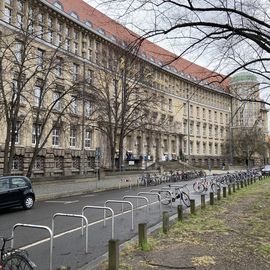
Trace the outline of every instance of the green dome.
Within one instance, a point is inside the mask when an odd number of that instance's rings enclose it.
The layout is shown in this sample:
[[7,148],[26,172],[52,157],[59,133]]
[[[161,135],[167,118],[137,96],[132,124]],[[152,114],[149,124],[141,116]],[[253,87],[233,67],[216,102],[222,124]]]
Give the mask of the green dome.
[[255,82],[255,83],[257,82],[257,78],[254,74],[246,72],[243,72],[239,73],[235,75],[231,78],[231,82],[232,84],[237,83],[251,82]]

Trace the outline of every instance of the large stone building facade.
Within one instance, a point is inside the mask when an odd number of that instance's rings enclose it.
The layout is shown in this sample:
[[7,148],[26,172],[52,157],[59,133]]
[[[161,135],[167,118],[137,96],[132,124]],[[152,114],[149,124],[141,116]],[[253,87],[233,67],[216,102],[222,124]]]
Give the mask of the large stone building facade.
[[[66,0],[59,1],[31,0],[0,0],[0,8],[1,40],[9,40],[16,56],[23,40],[21,32],[30,33],[28,37],[31,41],[30,51],[36,56],[36,65],[42,69],[53,57],[57,60],[54,73],[50,72],[33,76],[25,90],[24,98],[20,100],[20,116],[17,120],[18,126],[16,133],[16,148],[13,158],[12,173],[25,174],[33,155],[36,139],[49,108],[53,108],[44,128],[49,130],[46,142],[35,159],[32,174],[36,176],[51,176],[81,174],[87,174],[93,172],[98,161],[102,167],[108,167],[110,161],[108,155],[108,140],[91,117],[94,106],[90,92],[101,88],[100,74],[118,73],[120,79],[122,55],[130,54],[135,59],[134,66],[139,69],[144,66],[145,76],[152,79],[139,81],[136,86],[144,91],[158,96],[161,102],[157,109],[147,108],[153,115],[154,121],[162,122],[166,119],[168,125],[161,125],[157,128],[139,129],[125,136],[123,156],[126,166],[144,167],[158,161],[182,158],[195,165],[208,166],[220,166],[227,159],[222,154],[222,149],[227,140],[230,129],[232,110],[232,96],[229,92],[227,82],[222,82],[222,76],[183,59],[171,60],[176,56],[146,40],[135,54],[128,45],[135,39],[128,30],[80,0],[76,1]],[[47,96],[44,102],[43,115],[37,122],[37,113],[44,86],[43,81],[46,81]],[[0,140],[0,175],[3,170],[4,146],[6,135],[4,128]],[[12,92],[16,83],[16,74],[8,73],[5,80],[13,82],[8,86]],[[59,110],[65,106],[69,107],[58,120]],[[6,120],[4,116],[1,121],[1,125],[5,128]],[[119,158],[119,150],[115,150],[115,160]],[[33,70],[28,70],[25,75],[28,78]],[[114,86],[109,85],[112,92]]]

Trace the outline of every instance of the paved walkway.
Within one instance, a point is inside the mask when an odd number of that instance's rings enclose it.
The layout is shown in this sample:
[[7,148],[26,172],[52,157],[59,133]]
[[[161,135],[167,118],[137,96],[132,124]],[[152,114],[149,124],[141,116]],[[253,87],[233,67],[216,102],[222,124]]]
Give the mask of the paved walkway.
[[[56,198],[65,197],[73,195],[78,195],[86,193],[112,189],[127,187],[129,187],[133,185],[137,185],[137,178],[139,174],[135,175],[131,175],[123,176],[108,177],[99,181],[95,178],[73,179],[57,181],[51,181],[33,183],[33,185],[37,200],[43,200]],[[216,170],[212,170],[211,173],[212,175],[225,173],[228,171]],[[208,176],[210,171],[207,171]]]
[[65,197],[73,195],[77,195],[86,193],[118,188],[129,187],[132,185],[137,185],[137,179],[138,175],[129,175],[121,177],[121,176],[112,177],[105,179],[98,180],[94,178],[89,178],[69,180],[55,181],[49,182],[51,181],[33,183],[34,192],[35,192],[37,200],[43,200],[56,198]]

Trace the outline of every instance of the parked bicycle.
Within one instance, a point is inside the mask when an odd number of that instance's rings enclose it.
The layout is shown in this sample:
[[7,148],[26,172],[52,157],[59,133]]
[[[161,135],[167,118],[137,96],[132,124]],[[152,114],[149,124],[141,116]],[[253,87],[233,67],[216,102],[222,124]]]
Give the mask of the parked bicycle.
[[168,185],[168,187],[163,187],[163,190],[159,192],[161,196],[161,200],[162,204],[167,205],[171,203],[171,202],[175,202],[178,199],[184,204],[188,207],[190,207],[190,198],[189,196],[183,189],[187,188],[187,185],[182,186]]
[[1,239],[3,243],[1,250],[0,249],[1,254],[0,259],[0,270],[32,270],[36,269],[37,266],[30,260],[27,252],[23,250],[17,249],[10,249],[12,248],[6,249],[5,247],[7,242],[12,240],[12,237],[8,238],[2,237],[0,237],[0,241]]

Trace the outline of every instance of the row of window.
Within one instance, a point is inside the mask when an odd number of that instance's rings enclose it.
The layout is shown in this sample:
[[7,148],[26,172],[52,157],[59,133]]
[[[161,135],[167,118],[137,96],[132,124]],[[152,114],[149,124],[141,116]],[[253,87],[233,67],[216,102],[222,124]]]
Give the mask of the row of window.
[[[12,163],[12,170],[17,171],[23,171],[24,161],[24,156],[19,155],[15,155],[13,158]],[[35,160],[33,169],[36,170],[40,171],[44,171],[45,170],[45,166],[46,158],[43,156],[38,156]],[[62,170],[64,169],[64,157],[62,156],[55,156],[54,159],[54,164],[53,168],[55,169]],[[72,168],[77,169],[79,170],[81,165],[81,161],[80,157],[76,156],[75,156],[71,158],[72,160]],[[88,168],[94,168],[95,164],[95,158],[93,157],[87,157],[86,164]]]
[[[84,33],[80,33],[77,28],[66,25],[61,19],[45,15],[42,10],[34,11],[29,5],[27,16],[29,21],[33,23],[33,30],[37,31],[39,37],[55,45],[91,61],[108,68],[114,64],[116,58],[114,49],[104,44],[100,41],[94,40],[92,36]],[[155,74],[153,81],[153,86],[159,89],[179,95],[186,98],[188,94],[192,99],[209,104],[210,100],[212,105],[222,108],[226,108],[226,97],[219,95],[221,94],[206,91],[203,89],[197,89],[197,87],[178,79],[174,76],[157,69],[158,70],[153,71]],[[12,13],[13,7],[12,2],[17,3],[17,16],[23,16],[26,11],[24,7],[24,1],[15,1],[7,0],[5,6],[5,14],[4,18],[8,23],[12,23]],[[78,80],[79,69],[78,65],[73,65],[73,79]],[[16,21],[17,21],[18,26],[21,26],[23,19],[18,17]],[[60,65],[56,73],[61,73]],[[171,104],[169,99],[169,111],[171,111]],[[37,20],[34,19],[35,12],[37,15]]]
[[[214,127],[212,124],[208,124],[208,129],[207,128],[207,124],[205,123],[202,124],[198,122],[196,124],[196,132],[195,134],[194,127],[194,123],[195,122],[191,121],[189,127],[189,134],[192,135],[202,136],[206,136],[208,135],[210,137],[215,136],[215,138],[219,138],[223,139],[225,136],[227,131],[225,127],[221,126],[220,127],[216,125]],[[184,129],[183,131],[186,135],[188,132],[188,127],[187,120],[185,119],[183,124]],[[213,133],[214,130],[214,135]],[[202,129],[201,127],[202,125]],[[206,131],[208,130],[208,132]]]
[[[59,147],[63,145],[64,135],[65,135],[63,129],[62,131],[60,127],[55,127],[52,131],[51,136],[51,140],[52,146]],[[80,147],[78,144],[80,139],[79,134],[80,136],[79,130],[77,127],[71,126],[69,132],[69,146],[75,148]],[[87,148],[92,148],[93,138],[93,132],[90,128],[85,130],[84,139],[84,147]],[[37,124],[35,122],[32,126],[32,144],[35,145],[41,133],[41,124]],[[16,133],[15,139],[15,143],[17,144],[21,144],[22,136],[22,123],[17,121],[15,135]]]
[[[213,155],[211,154],[217,155],[221,152],[223,145],[221,144],[216,143],[214,144],[211,142],[208,143],[208,144],[205,142],[202,143],[198,141],[195,143],[192,141],[190,141],[190,146],[189,144],[190,150],[189,154],[206,154]],[[183,150],[184,154],[188,154],[188,152],[187,145],[188,145],[187,141],[184,141]],[[196,144],[196,151],[194,151],[194,147]],[[208,145],[208,150],[207,148]]]
[[[225,124],[228,124],[228,114],[226,113],[220,112],[218,115],[218,112],[217,111],[207,110],[207,109],[196,106],[196,113],[195,115],[194,106],[190,104],[189,109],[189,116],[192,117],[201,118],[201,117],[205,120],[207,115],[209,121],[212,121],[212,117],[213,117],[215,122],[219,121],[221,124],[225,122]],[[184,116],[188,114],[188,107],[186,103],[183,103]],[[219,119],[218,118],[219,115]],[[224,118],[225,115],[225,119]]]

